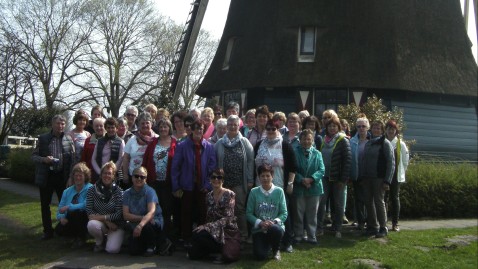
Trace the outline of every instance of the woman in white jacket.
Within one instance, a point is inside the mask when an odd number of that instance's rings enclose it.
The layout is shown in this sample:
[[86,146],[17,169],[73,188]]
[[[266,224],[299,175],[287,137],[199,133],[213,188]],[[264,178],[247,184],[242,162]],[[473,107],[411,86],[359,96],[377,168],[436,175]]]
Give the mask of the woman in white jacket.
[[408,149],[405,143],[401,139],[399,135],[400,130],[398,125],[395,120],[389,120],[385,126],[386,133],[386,137],[392,145],[394,150],[395,160],[396,165],[388,197],[385,201],[389,201],[391,206],[390,210],[392,221],[392,231],[399,231],[399,227],[398,223],[400,208],[400,202],[399,198],[400,186],[401,183],[405,182],[405,176],[409,161],[409,154]]

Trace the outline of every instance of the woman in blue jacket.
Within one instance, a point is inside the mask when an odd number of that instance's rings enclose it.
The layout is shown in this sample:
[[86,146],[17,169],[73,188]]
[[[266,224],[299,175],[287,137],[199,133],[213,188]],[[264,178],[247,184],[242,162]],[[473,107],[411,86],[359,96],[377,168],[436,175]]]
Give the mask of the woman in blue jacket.
[[74,185],[71,186],[64,191],[60,202],[58,206],[57,215],[57,219],[59,222],[55,229],[57,236],[73,237],[74,239],[72,247],[74,248],[83,246],[86,240],[88,217],[85,210],[86,208],[87,189],[93,185],[89,183],[91,176],[91,171],[84,162],[80,162],[73,167],[71,175],[72,175]]

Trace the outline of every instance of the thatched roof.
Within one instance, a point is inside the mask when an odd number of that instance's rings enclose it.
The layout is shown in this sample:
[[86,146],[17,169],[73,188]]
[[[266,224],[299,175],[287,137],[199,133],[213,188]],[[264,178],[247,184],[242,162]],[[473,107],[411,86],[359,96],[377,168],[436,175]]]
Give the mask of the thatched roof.
[[[198,90],[198,94],[205,96],[218,91],[264,87],[338,87],[388,89],[395,89],[418,92],[473,96],[477,97],[477,66],[472,56],[471,45],[466,33],[459,0],[394,0],[390,1],[374,0],[358,1],[328,0],[232,0],[224,32],[218,50],[207,74]],[[297,58],[298,30],[300,26],[316,26],[318,30],[315,63],[298,63]],[[236,37],[228,70],[222,70],[227,44],[230,37]]]

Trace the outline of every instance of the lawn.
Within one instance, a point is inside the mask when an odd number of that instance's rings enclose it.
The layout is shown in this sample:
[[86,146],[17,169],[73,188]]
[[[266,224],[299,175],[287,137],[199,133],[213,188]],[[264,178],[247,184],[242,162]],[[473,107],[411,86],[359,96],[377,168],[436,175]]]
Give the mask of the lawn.
[[[264,262],[255,262],[250,254],[244,254],[241,261],[227,266],[234,268],[345,268],[373,268],[368,265],[357,263],[353,260],[370,260],[381,264],[381,268],[478,268],[478,245],[476,239],[478,235],[477,227],[461,229],[439,229],[419,231],[411,231],[403,230],[398,233],[390,233],[386,239],[372,239],[364,237],[356,232],[343,232],[343,239],[336,239],[330,234],[319,238],[320,245],[316,246],[305,244],[297,245],[293,254],[282,253],[282,262],[269,260]],[[44,242],[37,240],[41,234],[41,222],[39,201],[0,190],[0,220],[2,224],[0,228],[0,268],[38,268],[67,254],[71,251],[62,239],[57,238]],[[451,243],[446,240],[457,236],[468,236],[472,239],[470,244]],[[139,258],[131,257],[132,261]]]

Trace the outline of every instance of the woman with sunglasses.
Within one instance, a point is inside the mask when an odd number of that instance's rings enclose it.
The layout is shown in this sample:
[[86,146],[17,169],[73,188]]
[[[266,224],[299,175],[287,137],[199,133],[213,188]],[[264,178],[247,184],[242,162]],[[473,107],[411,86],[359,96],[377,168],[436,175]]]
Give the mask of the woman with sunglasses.
[[[189,258],[193,260],[200,259],[206,257],[212,253],[220,253],[225,243],[225,229],[231,230],[237,232],[238,228],[234,212],[235,202],[235,192],[223,187],[224,179],[224,171],[221,169],[215,169],[212,174],[209,180],[212,187],[212,191],[208,193],[206,198],[207,210],[206,223],[197,227],[193,231],[191,243],[191,247],[188,251]],[[224,262],[223,257],[218,257],[213,263],[220,263]]]
[[350,142],[352,159],[351,160],[351,179],[353,183],[354,195],[354,213],[355,221],[357,225],[357,229],[362,230],[364,229],[366,220],[366,216],[365,201],[363,183],[363,173],[364,151],[365,145],[368,141],[370,139],[368,131],[370,127],[369,120],[364,116],[356,119],[356,134],[351,138]]
[[190,242],[194,221],[199,225],[204,224],[206,219],[206,194],[212,189],[208,179],[212,172],[216,167],[216,156],[213,145],[203,138],[204,125],[201,119],[196,118],[191,125],[192,133],[182,142],[178,144],[173,158],[171,170],[172,186],[173,195],[178,198],[181,198],[181,236],[185,243],[185,247],[190,247]]
[[[146,184],[147,172],[146,168],[142,166],[133,170],[133,186],[124,192],[123,199],[123,205],[122,210],[124,219],[128,222],[126,228],[130,233],[128,246],[130,255],[138,255],[151,256],[158,251],[162,253],[169,250],[171,246],[171,242],[165,238],[162,232],[163,228],[163,220],[162,211],[156,193],[153,188]],[[157,247],[162,249],[156,249]]]
[[[290,213],[289,200],[293,192],[293,186],[297,165],[294,151],[291,145],[285,141],[283,139],[279,131],[279,125],[271,119],[266,122],[265,128],[267,135],[265,139],[261,141],[254,147],[256,168],[262,165],[270,166],[272,167],[274,174],[273,184],[276,186],[283,189],[286,194],[287,208]],[[292,252],[293,230],[290,214],[285,222],[285,234],[282,241],[282,249],[286,252]],[[258,175],[256,178],[256,186],[260,186],[260,179]]]

